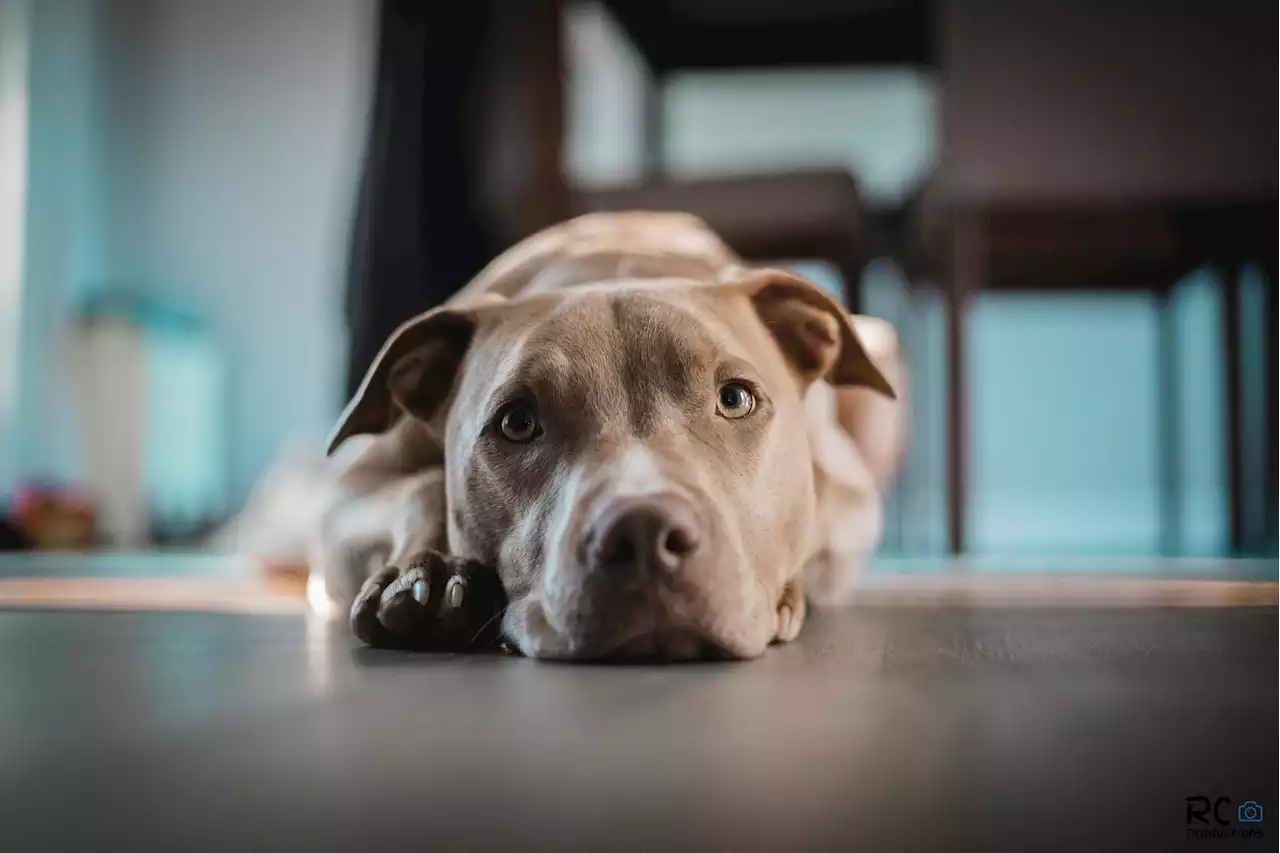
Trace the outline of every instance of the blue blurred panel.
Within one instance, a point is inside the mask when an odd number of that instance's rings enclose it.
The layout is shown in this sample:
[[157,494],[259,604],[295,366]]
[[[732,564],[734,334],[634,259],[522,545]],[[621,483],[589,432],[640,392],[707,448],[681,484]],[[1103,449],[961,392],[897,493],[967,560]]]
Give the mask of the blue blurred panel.
[[809,71],[793,70],[783,74],[766,71],[706,72],[676,74],[665,89],[666,162],[674,176],[683,177],[720,173],[773,171],[824,164],[846,165],[857,177],[865,197],[881,200],[900,199],[935,160],[937,140],[935,83],[929,75],[910,69],[826,69]]
[[971,539],[974,552],[1145,553],[1158,548],[1158,451],[1156,425],[1156,331],[1151,301],[1138,297],[1086,298],[1008,295],[982,297],[971,314],[971,361],[966,367],[972,386],[972,452]]
[[764,266],[777,266],[791,271],[812,281],[832,296],[843,301],[843,283],[837,270],[830,264],[820,261],[803,260],[789,261],[780,260],[760,264]]
[[149,329],[147,345],[146,481],[155,523],[168,530],[186,530],[222,516],[228,511],[227,456],[226,449],[229,420],[226,409],[224,356],[208,335],[179,328]]
[[[970,535],[978,553],[1154,553],[1158,551],[1160,486],[1157,313],[1152,299],[1139,296],[1084,297],[988,296],[976,307],[971,335],[973,508]],[[1221,338],[1219,328],[1220,299],[1211,277],[1201,272],[1180,285],[1174,301],[1178,411],[1178,551],[1187,554],[1217,554],[1225,548],[1225,494],[1223,452]]]
[[1222,554],[1227,548],[1227,494],[1225,464],[1223,408],[1224,404],[1223,365],[1221,346],[1221,300],[1216,279],[1206,271],[1200,271],[1180,284],[1176,299],[1179,391],[1180,468],[1182,497],[1180,513],[1182,553],[1198,555]]
[[912,410],[911,441],[906,473],[901,485],[907,496],[905,504],[907,527],[911,531],[904,549],[909,553],[937,553],[945,550],[947,531],[946,483],[946,317],[942,301],[937,291],[930,290],[915,295],[911,324],[902,331],[908,336],[906,347],[911,375],[910,395]]

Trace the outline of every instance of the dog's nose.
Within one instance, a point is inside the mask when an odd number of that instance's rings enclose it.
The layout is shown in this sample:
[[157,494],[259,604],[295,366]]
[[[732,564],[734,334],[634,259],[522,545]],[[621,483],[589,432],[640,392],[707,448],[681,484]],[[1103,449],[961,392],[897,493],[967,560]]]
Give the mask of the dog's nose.
[[642,569],[652,566],[670,570],[677,568],[698,549],[699,539],[695,515],[688,503],[678,497],[662,495],[624,501],[613,504],[599,516],[589,537],[589,561],[601,569]]

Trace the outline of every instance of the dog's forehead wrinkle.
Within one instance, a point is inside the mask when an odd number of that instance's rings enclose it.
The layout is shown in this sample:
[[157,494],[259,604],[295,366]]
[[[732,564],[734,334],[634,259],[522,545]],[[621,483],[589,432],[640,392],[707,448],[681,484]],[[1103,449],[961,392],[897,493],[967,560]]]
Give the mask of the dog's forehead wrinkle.
[[502,355],[480,368],[484,373],[482,403],[490,411],[504,402],[503,398],[524,389],[530,390],[541,404],[557,407],[588,408],[591,402],[584,398],[601,379],[592,375],[606,359],[603,350],[609,343],[599,317],[603,301],[597,300],[574,300],[543,306],[549,308],[529,318],[522,328],[505,336],[496,345],[502,349]]
[[488,386],[490,396],[509,386],[525,384],[553,410],[577,413],[581,423],[603,428],[617,421],[630,424],[631,432],[650,433],[703,394],[710,362],[717,360],[726,347],[724,330],[708,324],[704,313],[678,292],[660,295],[649,289],[622,289],[618,292],[577,294],[551,306],[520,333],[507,336],[507,354],[491,369]]
[[722,335],[688,299],[679,301],[635,294],[615,297],[612,307],[615,324],[622,341],[625,356],[643,375],[637,378],[668,381],[688,376],[717,354],[722,346]]

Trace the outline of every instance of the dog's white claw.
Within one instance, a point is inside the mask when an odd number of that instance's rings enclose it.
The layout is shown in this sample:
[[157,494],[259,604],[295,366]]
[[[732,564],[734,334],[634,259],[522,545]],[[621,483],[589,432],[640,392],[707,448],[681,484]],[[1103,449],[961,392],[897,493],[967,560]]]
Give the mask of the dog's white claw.
[[779,604],[776,613],[776,619],[775,642],[791,642],[797,638],[803,625],[806,614],[805,609],[805,600],[802,592],[795,586],[788,586],[783,596],[784,600]]
[[429,601],[430,595],[430,586],[426,581],[421,579],[414,582],[411,592],[412,596],[419,604],[424,605]]
[[461,606],[463,602],[465,594],[465,582],[461,577],[456,575],[450,579],[447,585],[445,595],[445,600],[448,606],[455,609]]
[[779,607],[777,612],[776,639],[781,642],[788,642],[794,639],[798,634],[798,630],[795,626],[794,612],[789,605],[783,605]]

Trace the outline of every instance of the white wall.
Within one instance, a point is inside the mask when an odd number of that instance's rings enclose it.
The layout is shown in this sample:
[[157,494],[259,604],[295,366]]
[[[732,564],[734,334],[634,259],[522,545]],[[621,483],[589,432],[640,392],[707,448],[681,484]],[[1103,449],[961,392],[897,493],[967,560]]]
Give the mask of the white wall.
[[364,143],[375,24],[374,4],[361,0],[116,0],[101,26],[105,197],[101,279],[109,285],[175,298],[203,315],[230,356],[229,478],[232,495],[241,497],[290,440],[322,440],[343,402],[345,339],[341,297],[357,168]]
[[6,451],[10,461],[0,487],[23,475],[77,476],[81,457],[69,372],[62,348],[81,284],[89,276],[96,261],[95,227],[96,143],[94,119],[97,6],[90,0],[54,0],[27,3],[26,162],[20,289],[17,299],[18,315],[16,415]]
[[30,28],[28,0],[0,0],[0,490],[18,476],[17,452],[20,375],[20,339],[25,243],[25,218],[28,134],[28,36]]

